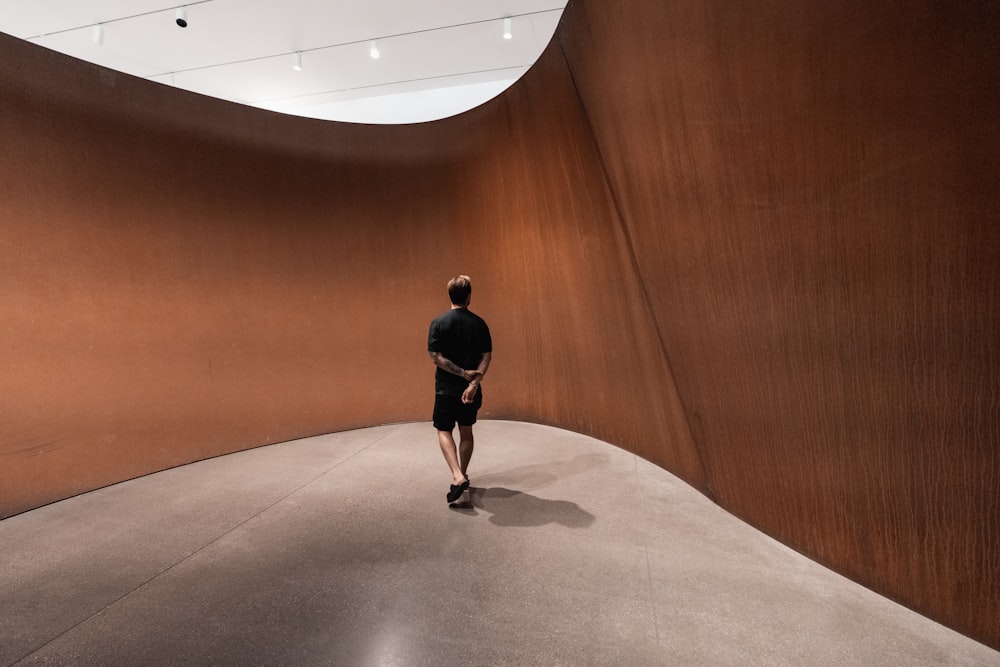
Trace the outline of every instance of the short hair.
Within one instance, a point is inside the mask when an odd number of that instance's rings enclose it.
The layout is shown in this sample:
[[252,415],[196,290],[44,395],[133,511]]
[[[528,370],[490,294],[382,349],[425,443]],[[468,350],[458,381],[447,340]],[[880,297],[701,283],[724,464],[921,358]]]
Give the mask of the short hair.
[[468,300],[472,291],[471,281],[468,275],[458,275],[449,280],[447,287],[450,300],[453,305],[464,305]]

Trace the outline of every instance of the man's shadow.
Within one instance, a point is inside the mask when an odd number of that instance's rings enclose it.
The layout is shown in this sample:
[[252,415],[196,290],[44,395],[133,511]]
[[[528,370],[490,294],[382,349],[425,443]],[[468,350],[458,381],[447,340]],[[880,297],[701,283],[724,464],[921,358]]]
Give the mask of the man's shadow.
[[453,510],[474,515],[482,511],[490,514],[490,522],[501,527],[536,527],[554,523],[571,528],[588,528],[596,518],[573,502],[540,498],[527,493],[501,487],[484,488],[471,486],[461,501],[449,505]]

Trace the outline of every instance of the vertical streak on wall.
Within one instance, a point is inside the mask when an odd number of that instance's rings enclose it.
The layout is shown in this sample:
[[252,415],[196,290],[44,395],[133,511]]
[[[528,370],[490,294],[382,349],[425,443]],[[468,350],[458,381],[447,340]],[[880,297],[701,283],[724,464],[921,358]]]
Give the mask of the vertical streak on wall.
[[482,248],[477,268],[487,294],[485,303],[474,290],[473,307],[486,306],[495,330],[495,349],[488,396],[493,396],[487,414],[542,422],[593,435],[626,448],[679,474],[695,487],[704,490],[704,479],[677,401],[670,370],[656,340],[656,330],[647,305],[635,296],[642,289],[631,263],[596,151],[564,60],[553,43],[523,79],[503,95],[506,126],[496,127],[497,141],[477,164],[462,175],[453,194],[461,211],[474,211],[479,220],[474,236],[461,235],[458,246]]
[[[647,283],[642,274],[642,270],[636,256],[635,243],[629,228],[625,225],[620,203],[608,172],[608,167],[601,152],[601,148],[582,100],[574,77],[572,68],[566,57],[559,33],[556,38],[559,45],[559,51],[573,86],[574,94],[580,105],[587,130],[588,138],[592,144],[598,166],[608,192],[612,205],[614,214],[613,218],[618,230],[626,256],[625,266],[634,276],[641,296],[640,303],[649,315],[650,319],[666,369],[666,375],[661,385],[659,396],[664,402],[681,407],[677,423],[685,428],[684,439],[687,443],[686,449],[692,451],[694,455],[685,468],[667,465],[669,469],[677,471],[687,481],[697,488],[704,490],[708,496],[712,497],[711,480],[706,474],[703,460],[697,447],[697,442],[691,435],[691,430],[687,411],[683,410],[682,397],[678,396],[667,346],[664,342],[662,333],[655,317]],[[688,471],[697,468],[697,474],[692,477]]]

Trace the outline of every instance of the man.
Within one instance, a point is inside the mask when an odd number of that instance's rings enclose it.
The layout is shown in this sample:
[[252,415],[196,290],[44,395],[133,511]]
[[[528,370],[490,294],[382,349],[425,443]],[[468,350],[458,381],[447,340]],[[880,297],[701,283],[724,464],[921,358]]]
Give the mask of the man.
[[[431,359],[436,366],[433,423],[438,432],[439,445],[452,475],[452,483],[446,497],[449,504],[455,502],[469,486],[467,471],[474,447],[473,425],[482,402],[481,383],[490,365],[492,349],[491,335],[486,322],[468,309],[471,299],[471,281],[467,275],[459,275],[448,281],[448,292],[452,309],[431,321],[428,337],[428,351]],[[457,450],[452,431],[458,423],[460,440]]]

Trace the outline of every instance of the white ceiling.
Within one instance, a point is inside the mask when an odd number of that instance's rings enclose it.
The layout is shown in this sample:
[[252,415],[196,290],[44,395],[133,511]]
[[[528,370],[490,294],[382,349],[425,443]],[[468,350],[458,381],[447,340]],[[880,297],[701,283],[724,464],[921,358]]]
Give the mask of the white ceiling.
[[[551,38],[568,0],[199,0],[180,5],[159,0],[0,0],[0,31],[78,58],[157,82],[274,111],[322,119],[374,123],[421,122],[446,117],[473,108],[502,92],[534,63]],[[177,7],[185,7],[189,27],[181,28],[175,23]],[[503,17],[512,16],[512,39],[503,39]],[[371,39],[377,39],[381,57],[373,59],[369,53]],[[102,43],[94,43],[94,25],[103,26]],[[302,71],[292,70],[297,53],[301,53]]]

